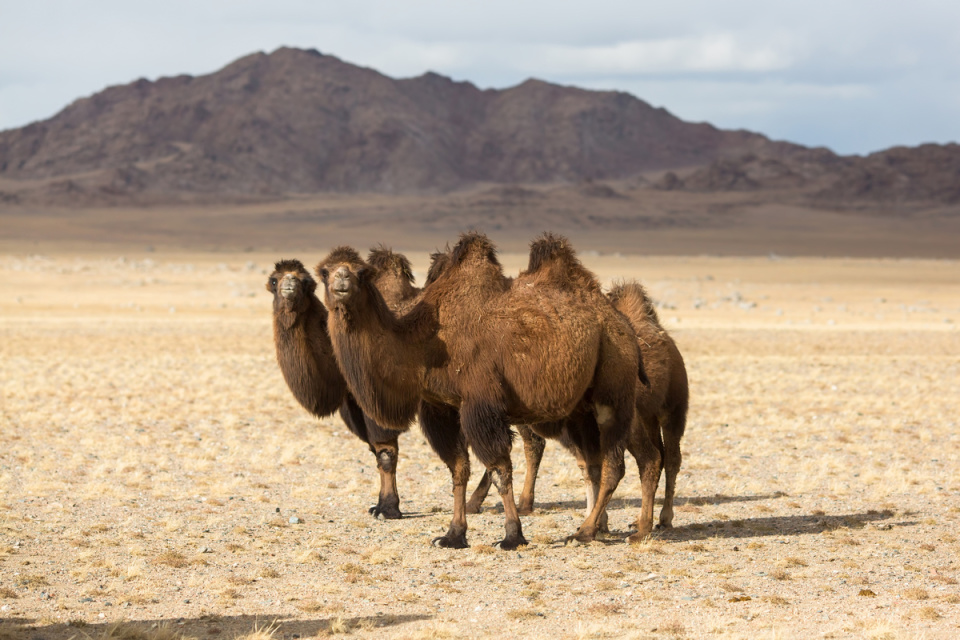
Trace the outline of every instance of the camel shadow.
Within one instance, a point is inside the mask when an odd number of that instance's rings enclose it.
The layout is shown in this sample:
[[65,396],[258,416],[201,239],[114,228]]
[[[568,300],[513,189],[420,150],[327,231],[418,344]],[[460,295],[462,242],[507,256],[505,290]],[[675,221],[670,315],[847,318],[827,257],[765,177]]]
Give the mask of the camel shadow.
[[[736,539],[757,537],[813,535],[840,529],[858,530],[872,524],[891,519],[894,514],[889,511],[868,511],[864,513],[858,513],[835,515],[805,515],[750,518],[739,520],[716,520],[708,522],[677,526],[671,529],[658,530],[654,533],[663,540],[689,541],[721,538]],[[889,528],[915,526],[917,521],[885,522]]]
[[[682,542],[723,538],[730,539],[813,535],[840,529],[855,530],[890,519],[894,514],[889,511],[869,511],[865,513],[834,515],[808,515],[750,518],[739,520],[721,520],[677,526],[667,529],[655,529],[650,538],[657,540]],[[623,544],[624,539],[636,531],[613,531],[597,538],[597,542],[607,545]],[[916,526],[917,521],[884,522],[884,528]],[[566,537],[562,537],[549,544],[562,546],[566,544]]]
[[[25,618],[8,618],[3,623],[13,628],[14,637],[22,637],[15,632],[34,639],[53,640],[58,638],[97,637],[152,637],[150,632],[162,628],[170,629],[179,637],[232,638],[250,634],[257,630],[267,630],[273,638],[310,638],[320,635],[349,634],[359,630],[368,631],[393,627],[414,622],[430,620],[433,616],[421,615],[395,615],[389,614],[348,618],[299,619],[287,614],[279,614],[275,616],[254,616],[250,615],[228,616],[205,615],[195,618],[176,618],[139,620],[127,622],[108,622],[87,624],[79,622],[49,624],[37,620]],[[108,634],[110,630],[115,629],[119,627],[128,632]]]
[[[674,501],[674,506],[689,505],[714,505],[739,502],[750,502],[776,499],[788,495],[779,491],[769,494],[734,496],[716,494],[712,496],[676,497]],[[534,513],[540,512],[569,510],[583,510],[587,507],[585,500],[563,500],[565,501],[536,502]],[[610,500],[608,508],[610,510],[630,508],[639,509],[642,503],[641,498],[615,497]],[[502,512],[502,503],[495,503],[486,508]],[[663,498],[656,498],[656,505],[663,505]]]

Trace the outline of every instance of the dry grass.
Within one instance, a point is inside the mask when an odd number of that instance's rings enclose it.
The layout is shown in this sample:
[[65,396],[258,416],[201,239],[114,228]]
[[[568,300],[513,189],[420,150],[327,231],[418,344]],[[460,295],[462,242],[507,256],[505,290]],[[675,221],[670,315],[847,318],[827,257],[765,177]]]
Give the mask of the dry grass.
[[[960,374],[960,332],[942,319],[960,320],[955,265],[926,262],[594,257],[587,261],[605,280],[624,275],[642,278],[654,297],[674,307],[660,311],[686,358],[693,392],[674,526],[632,546],[622,542],[638,513],[639,483],[632,459],[610,509],[611,537],[586,546],[562,544],[584,518],[580,474],[568,453],[548,443],[537,489],[538,511],[522,520],[531,546],[507,553],[491,546],[503,536],[503,519],[492,494],[483,513],[469,517],[469,550],[437,549],[429,541],[446,530],[450,519],[449,473],[414,429],[402,437],[398,481],[406,520],[378,522],[366,514],[376,499],[377,475],[373,458],[336,417],[314,420],[293,401],[275,365],[263,271],[279,255],[154,255],[0,256],[0,580],[0,619],[31,622],[0,626],[0,638],[74,637],[162,640],[178,638],[381,637],[399,638],[498,637],[506,620],[520,637],[755,637],[787,628],[798,637],[949,637],[956,619],[955,566],[960,461],[954,383]],[[879,611],[884,619],[845,631],[843,609],[866,618]],[[504,255],[508,271],[517,271],[524,257]],[[809,310],[815,305],[830,311],[835,326]],[[733,304],[734,295],[759,303],[748,310]],[[518,445],[515,451],[518,487],[524,464]],[[151,627],[159,620],[181,620],[183,625]],[[414,256],[422,279],[424,255]]]

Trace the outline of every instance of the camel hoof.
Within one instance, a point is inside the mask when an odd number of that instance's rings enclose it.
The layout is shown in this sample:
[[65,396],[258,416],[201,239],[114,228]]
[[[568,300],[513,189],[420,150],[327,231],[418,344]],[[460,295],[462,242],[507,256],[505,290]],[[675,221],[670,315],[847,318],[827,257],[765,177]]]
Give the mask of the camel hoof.
[[627,544],[638,544],[646,541],[650,539],[651,537],[650,533],[643,533],[637,532],[627,537]]
[[494,547],[502,550],[509,551],[515,550],[521,546],[527,546],[529,543],[522,535],[515,538],[509,539],[506,538],[494,544]]
[[478,514],[482,512],[482,505],[478,505],[474,506],[474,505],[467,504],[465,507],[466,514]]
[[369,508],[369,512],[374,518],[379,519],[391,520],[392,519],[402,519],[402,513],[397,507],[381,507],[380,504]]
[[436,547],[458,549],[468,548],[469,544],[467,543],[465,534],[458,536],[443,536],[433,539],[432,545]]
[[656,525],[655,529],[658,530],[672,529],[673,527],[672,523],[665,522],[661,522]]
[[522,506],[518,508],[518,515],[522,515],[524,516],[533,514],[534,510],[533,507]]
[[577,533],[567,538],[566,543],[571,546],[576,546],[580,544],[586,544],[594,541],[596,535],[578,531]]

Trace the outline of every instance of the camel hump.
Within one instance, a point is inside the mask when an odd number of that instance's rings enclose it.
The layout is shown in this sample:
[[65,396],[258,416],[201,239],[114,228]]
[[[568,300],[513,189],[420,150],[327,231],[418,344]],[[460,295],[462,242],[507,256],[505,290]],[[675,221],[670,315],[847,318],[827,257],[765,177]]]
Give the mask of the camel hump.
[[374,268],[378,273],[387,274],[391,274],[398,278],[405,280],[412,285],[414,281],[414,277],[411,263],[404,254],[397,253],[381,244],[371,250],[367,259],[368,264]]
[[450,254],[450,265],[457,265],[461,264],[472,258],[500,266],[496,253],[496,248],[486,235],[477,231],[469,231],[462,234]]
[[286,273],[300,271],[305,272],[307,271],[303,264],[300,260],[293,259],[287,260],[283,259],[275,263],[275,271],[282,273]]
[[583,266],[568,239],[563,236],[546,232],[531,243],[527,274],[545,276],[560,286],[573,287],[579,289],[592,289],[599,292],[600,288],[599,282],[594,274]]
[[438,250],[430,254],[430,264],[425,282],[425,286],[435,282],[447,269],[450,266],[452,258],[449,243],[444,250]]
[[643,286],[635,281],[616,282],[609,292],[608,296],[613,306],[626,315],[632,321],[645,318],[660,327],[659,318],[653,301],[649,296]]

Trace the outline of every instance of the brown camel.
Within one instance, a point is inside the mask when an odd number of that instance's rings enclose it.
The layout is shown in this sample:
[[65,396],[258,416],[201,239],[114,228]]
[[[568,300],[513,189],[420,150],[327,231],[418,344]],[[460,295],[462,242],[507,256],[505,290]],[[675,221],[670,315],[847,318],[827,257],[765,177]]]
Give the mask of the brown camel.
[[[646,372],[650,381],[648,386],[639,385],[637,389],[637,426],[642,425],[648,439],[654,443],[661,455],[665,474],[665,496],[657,527],[664,528],[672,527],[676,480],[682,461],[680,442],[685,430],[689,396],[688,380],[683,359],[674,341],[662,326],[652,302],[641,285],[635,282],[616,284],[608,296],[613,305],[629,319],[636,332]],[[638,435],[635,428],[628,439],[628,449],[637,458],[637,449],[645,445],[646,440],[641,437],[639,441],[633,436]],[[635,536],[641,537],[640,528]]]
[[[644,506],[637,522],[638,531],[628,539],[635,541],[648,535],[651,529],[653,502],[651,495],[655,493],[660,473],[659,466],[653,471],[650,465],[663,461],[666,478],[665,497],[657,528],[668,528],[672,526],[676,477],[681,465],[680,441],[684,433],[688,403],[688,384],[683,359],[675,343],[660,323],[655,308],[641,285],[631,282],[618,284],[606,295],[610,303],[627,317],[636,332],[644,367],[649,383],[638,380],[635,420],[627,440],[627,447],[636,460],[640,471]],[[535,475],[541,461],[543,444],[524,446],[528,456],[525,494],[533,496],[535,489]],[[478,511],[486,494],[480,494],[480,488],[490,485],[484,478],[470,502]],[[528,438],[540,439],[523,425],[518,425],[518,430],[526,445]],[[658,454],[650,450],[651,445],[656,447]],[[588,488],[588,507],[591,501]],[[441,263],[435,275],[443,268]],[[574,451],[581,463],[583,459]]]
[[[380,479],[378,504],[369,510],[374,516],[389,519],[401,518],[396,478],[399,448],[397,431],[384,429],[362,411],[348,391],[346,383],[337,365],[327,331],[328,312],[315,294],[316,282],[298,260],[279,261],[265,286],[274,296],[274,338],[278,363],[287,384],[297,401],[307,410],[318,417],[325,417],[337,410],[350,431],[367,444],[376,458]],[[400,306],[420,291],[413,284],[413,277],[409,261],[404,256],[381,247],[371,251],[368,260],[379,267],[376,285],[394,306]]]
[[623,474],[622,444],[635,413],[635,380],[641,365],[634,333],[623,316],[610,314],[612,325],[598,322],[598,311],[577,291],[547,286],[551,280],[535,268],[522,275],[512,287],[507,285],[493,245],[483,234],[467,233],[453,249],[448,267],[423,290],[422,298],[403,315],[394,315],[372,283],[376,272],[347,246],[336,249],[316,267],[325,285],[327,306],[331,311],[328,328],[336,357],[349,387],[362,408],[384,426],[403,430],[418,416],[426,438],[451,470],[454,493],[453,517],[448,532],[433,542],[444,547],[466,548],[466,483],[469,476],[468,444],[490,473],[501,495],[505,513],[505,537],[498,545],[507,550],[526,544],[513,495],[510,424],[559,424],[576,411],[588,408],[595,417],[602,460],[599,496],[575,537],[580,540],[593,540],[611,494]]

